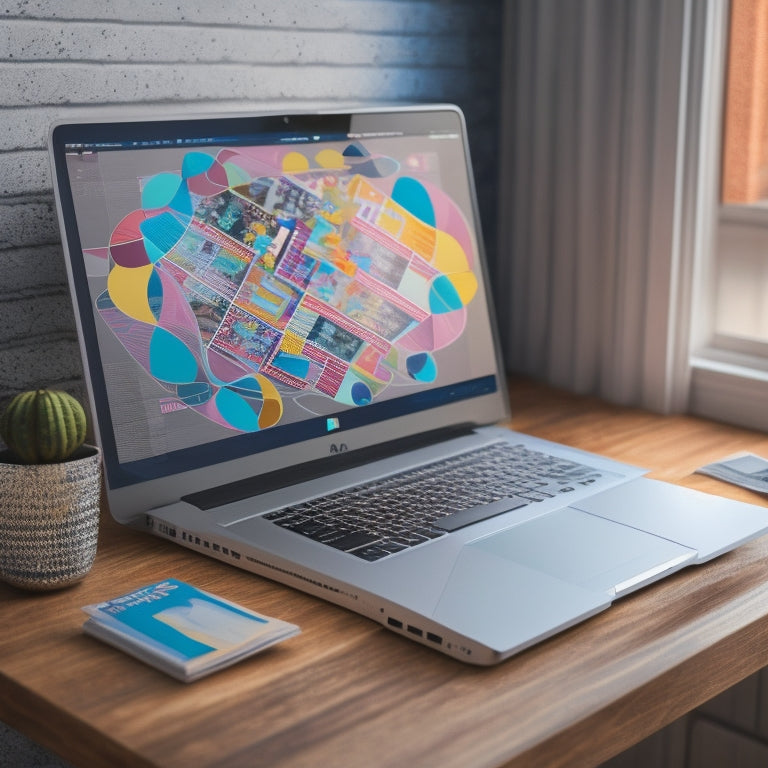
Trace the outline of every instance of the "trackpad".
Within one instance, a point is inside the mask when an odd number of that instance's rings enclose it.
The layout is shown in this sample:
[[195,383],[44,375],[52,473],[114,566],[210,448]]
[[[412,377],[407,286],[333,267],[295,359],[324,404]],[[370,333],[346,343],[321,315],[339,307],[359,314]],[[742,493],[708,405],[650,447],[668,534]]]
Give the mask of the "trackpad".
[[500,652],[516,652],[579,622],[607,608],[613,599],[604,592],[590,591],[480,549],[470,544],[462,549],[433,614],[435,620]]
[[694,550],[648,533],[571,508],[564,508],[476,541],[468,545],[588,590],[622,594],[637,588],[694,560],[697,554]]
[[649,532],[697,550],[697,562],[704,562],[768,531],[768,512],[766,508],[708,494],[693,489],[644,478],[639,478],[629,483],[604,491],[577,503],[578,507],[594,515]]

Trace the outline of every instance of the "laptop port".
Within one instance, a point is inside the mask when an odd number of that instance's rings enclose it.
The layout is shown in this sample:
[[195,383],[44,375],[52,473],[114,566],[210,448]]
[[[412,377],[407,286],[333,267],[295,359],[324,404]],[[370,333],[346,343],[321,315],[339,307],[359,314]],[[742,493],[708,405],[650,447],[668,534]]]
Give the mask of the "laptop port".
[[387,621],[388,625],[396,628],[401,629],[403,628],[403,623],[400,621],[389,616]]
[[442,637],[436,634],[428,631],[426,636],[428,640],[437,644],[442,645],[443,641]]
[[422,637],[423,635],[423,631],[419,628],[415,627],[411,625],[407,625],[407,631],[412,634]]

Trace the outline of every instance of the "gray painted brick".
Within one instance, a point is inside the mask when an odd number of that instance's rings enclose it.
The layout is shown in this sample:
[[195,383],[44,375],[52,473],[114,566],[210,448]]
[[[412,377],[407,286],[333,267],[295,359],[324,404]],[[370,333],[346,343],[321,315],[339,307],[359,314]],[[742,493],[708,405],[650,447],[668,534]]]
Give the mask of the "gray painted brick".
[[14,346],[0,346],[0,402],[4,402],[17,393],[42,386],[67,390],[83,403],[87,402],[82,377],[82,367],[78,344],[75,338],[68,335],[63,336],[35,337],[28,338],[25,343]]
[[75,22],[63,24],[59,21],[30,21],[21,19],[7,22],[0,28],[0,50],[8,50],[8,59],[15,62],[42,62],[61,59],[83,61],[149,63],[185,63],[218,62],[275,65],[279,64],[296,65],[326,64],[336,66],[454,67],[465,62],[471,53],[473,40],[461,28],[438,38],[417,33],[393,35],[385,31],[351,33],[347,31],[302,29],[276,29],[219,26],[206,28],[168,24],[124,24],[113,22]]
[[33,296],[24,295],[3,300],[0,304],[0,326],[4,329],[3,342],[13,341],[20,343],[27,339],[52,335],[59,335],[63,333],[74,335],[74,318],[68,292],[62,287],[51,291],[37,290]]
[[35,199],[27,200],[20,198],[0,199],[0,250],[7,248],[56,243],[60,242],[59,232],[52,192],[46,194],[46,199]]
[[37,194],[49,191],[51,187],[50,167],[47,154],[44,150],[31,150],[18,152],[0,153],[0,198],[15,195]]
[[294,65],[265,65],[176,63],[168,64],[45,62],[31,68],[26,64],[0,63],[0,82],[4,83],[4,101],[7,106],[175,101],[186,101],[232,99],[248,93],[265,100],[290,98],[381,102],[402,99],[405,93],[412,100],[440,100],[450,93],[462,92],[478,86],[462,67],[423,69],[386,66],[342,67],[331,65],[314,65],[303,67],[299,73]]
[[66,282],[66,275],[61,246],[57,244],[51,244],[0,251],[0,301],[19,297],[53,289],[64,289]]
[[65,3],[58,0],[10,0],[2,5],[5,18],[18,17],[69,21],[82,20],[103,20],[142,23],[179,23],[213,27],[221,25],[279,29],[340,29],[352,31],[385,31],[395,34],[409,33],[416,29],[425,29],[437,34],[449,33],[459,29],[477,29],[483,26],[483,8],[493,16],[497,11],[498,3],[490,0],[469,3],[464,0],[328,0],[294,0],[290,3],[275,3],[270,0],[262,0],[213,3],[203,0],[135,0],[128,2],[97,3],[92,0],[69,0]]

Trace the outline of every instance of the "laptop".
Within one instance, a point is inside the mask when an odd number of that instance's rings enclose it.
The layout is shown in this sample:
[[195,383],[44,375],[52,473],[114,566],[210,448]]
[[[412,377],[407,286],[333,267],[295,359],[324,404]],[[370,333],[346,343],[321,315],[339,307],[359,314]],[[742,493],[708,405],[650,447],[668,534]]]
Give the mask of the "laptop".
[[510,415],[494,321],[463,115],[452,105],[307,113],[198,116],[59,122],[51,128],[50,147],[56,200],[96,437],[103,453],[106,497],[115,520],[348,608],[417,643],[473,664],[492,665],[607,608],[617,599],[680,569],[717,556],[768,530],[767,510],[647,479],[642,470],[497,426]]

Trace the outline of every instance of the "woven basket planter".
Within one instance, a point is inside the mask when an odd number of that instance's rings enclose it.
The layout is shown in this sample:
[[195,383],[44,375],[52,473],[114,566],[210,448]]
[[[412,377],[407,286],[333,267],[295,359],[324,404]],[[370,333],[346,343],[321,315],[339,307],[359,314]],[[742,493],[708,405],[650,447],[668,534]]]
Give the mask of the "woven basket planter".
[[47,590],[65,587],[82,579],[92,567],[97,547],[101,485],[101,457],[98,448],[83,445],[67,462],[28,465],[8,463],[8,455],[0,454],[0,579],[16,586],[36,590]]

